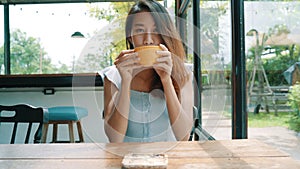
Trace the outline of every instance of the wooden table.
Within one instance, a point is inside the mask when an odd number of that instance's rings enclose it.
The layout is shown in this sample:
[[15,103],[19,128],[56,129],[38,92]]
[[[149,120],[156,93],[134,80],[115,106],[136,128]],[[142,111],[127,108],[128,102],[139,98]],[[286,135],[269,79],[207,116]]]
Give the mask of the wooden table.
[[99,169],[112,168],[120,169],[123,155],[131,152],[140,153],[150,152],[153,153],[164,153],[168,155],[168,169],[179,168],[193,169],[194,168],[220,168],[263,169],[267,168],[296,169],[300,169],[300,162],[291,158],[288,154],[280,151],[268,145],[256,140],[235,140],[213,141],[200,142],[152,143],[92,143],[58,144],[30,144],[0,145],[0,168],[5,169],[9,168],[16,169],[55,169],[59,168],[70,169]]

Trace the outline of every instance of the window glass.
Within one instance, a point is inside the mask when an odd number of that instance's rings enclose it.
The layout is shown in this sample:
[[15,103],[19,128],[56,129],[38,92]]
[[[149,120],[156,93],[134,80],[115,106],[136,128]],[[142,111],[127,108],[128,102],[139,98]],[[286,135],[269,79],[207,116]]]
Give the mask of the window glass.
[[[114,60],[120,51],[125,48],[125,42],[124,23],[130,6],[131,2],[112,3],[106,2],[101,3],[45,4],[10,5],[10,21],[11,43],[11,74],[42,74],[65,73],[73,73],[96,72],[112,64]],[[81,38],[72,38],[71,35],[76,32],[79,32],[85,37]],[[169,4],[170,9],[174,6],[171,7],[172,3]],[[170,10],[171,15],[175,13]]]
[[[298,117],[293,108],[289,106],[288,96],[291,91],[291,87],[299,80],[298,67],[300,56],[300,23],[298,18],[300,17],[300,1],[244,1],[245,19],[245,30],[247,66],[248,106],[248,110],[249,138],[260,138],[256,131],[259,130],[279,139],[285,139],[283,135],[278,135],[280,129],[282,131],[289,127],[299,124],[293,122],[293,117]],[[273,127],[278,127],[275,131]]]
[[[4,36],[0,36],[3,38],[0,38],[0,74],[4,74],[4,64],[3,66],[4,62]],[[0,5],[0,34],[4,35],[4,15],[3,17],[4,11],[4,6],[2,5]]]
[[[230,1],[201,1],[200,6],[200,19],[201,49],[200,58],[201,56],[202,89],[201,93],[202,97],[202,101],[201,105],[202,109],[202,127],[211,135],[216,139],[231,139],[231,81],[230,83],[231,70],[231,16]],[[192,9],[189,9],[188,14],[188,31],[187,32],[188,36],[187,40],[189,48],[188,55],[191,59],[193,55],[193,31],[191,31],[193,28],[192,13]]]
[[[108,6],[108,3],[96,3],[88,4],[82,3],[72,4],[69,3],[65,4],[42,4],[20,5],[10,5],[10,21],[11,43],[11,74],[25,74],[48,73],[62,73],[83,72],[88,70],[76,68],[80,65],[79,59],[89,41],[109,23],[101,18],[97,17],[95,13],[92,17],[90,11],[96,6],[104,8],[104,7]],[[85,38],[72,38],[71,35],[75,32],[80,32]],[[98,54],[96,57],[95,53],[90,53],[90,60],[97,60]],[[98,70],[92,69],[93,73]],[[98,64],[98,69],[102,68]]]

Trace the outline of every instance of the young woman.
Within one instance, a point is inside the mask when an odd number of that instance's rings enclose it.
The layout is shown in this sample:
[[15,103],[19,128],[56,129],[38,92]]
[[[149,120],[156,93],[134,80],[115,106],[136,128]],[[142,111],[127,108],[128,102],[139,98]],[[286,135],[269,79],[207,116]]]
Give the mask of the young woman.
[[[104,83],[104,103],[105,131],[107,136],[111,142],[143,142],[166,141],[175,141],[188,140],[193,123],[193,97],[192,74],[184,65],[185,54],[183,46],[175,27],[165,8],[159,3],[154,0],[139,0],[131,9],[126,20],[126,41],[128,49],[121,52],[114,62],[115,66],[111,67],[105,74]],[[156,45],[161,47],[162,51],[156,51],[159,56],[153,66],[142,66],[139,62],[138,54],[134,52],[134,48],[148,45]]]

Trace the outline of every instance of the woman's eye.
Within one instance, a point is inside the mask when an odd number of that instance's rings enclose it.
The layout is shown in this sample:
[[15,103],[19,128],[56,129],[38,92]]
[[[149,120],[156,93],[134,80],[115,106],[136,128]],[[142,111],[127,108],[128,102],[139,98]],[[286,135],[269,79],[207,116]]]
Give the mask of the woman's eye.
[[144,29],[135,29],[134,33],[135,32],[137,34],[144,33]]

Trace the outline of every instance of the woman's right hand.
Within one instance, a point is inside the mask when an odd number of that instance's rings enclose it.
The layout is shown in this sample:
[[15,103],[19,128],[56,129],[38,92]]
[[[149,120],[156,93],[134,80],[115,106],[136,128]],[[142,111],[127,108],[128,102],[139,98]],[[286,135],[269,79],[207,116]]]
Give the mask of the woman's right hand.
[[140,60],[136,52],[135,54],[134,50],[123,50],[116,59],[114,63],[120,74],[121,78],[128,82],[132,82],[131,81],[133,77],[133,70],[140,67],[140,63],[139,65]]

